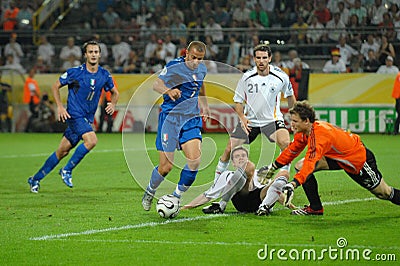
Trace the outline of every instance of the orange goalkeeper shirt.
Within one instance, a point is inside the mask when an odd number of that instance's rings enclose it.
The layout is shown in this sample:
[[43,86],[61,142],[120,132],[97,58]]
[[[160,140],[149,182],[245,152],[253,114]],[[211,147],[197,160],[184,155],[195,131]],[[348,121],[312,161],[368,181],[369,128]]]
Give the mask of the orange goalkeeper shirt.
[[358,174],[362,168],[366,160],[366,150],[358,135],[350,133],[327,122],[319,121],[315,121],[312,126],[310,135],[308,136],[303,133],[298,133],[294,135],[294,139],[290,144],[280,155],[276,160],[277,163],[281,165],[285,165],[289,163],[301,153],[307,145],[308,149],[305,156],[302,169],[293,177],[301,184],[303,184],[308,176],[313,173],[317,162],[324,156],[334,160],[347,172],[354,174]]

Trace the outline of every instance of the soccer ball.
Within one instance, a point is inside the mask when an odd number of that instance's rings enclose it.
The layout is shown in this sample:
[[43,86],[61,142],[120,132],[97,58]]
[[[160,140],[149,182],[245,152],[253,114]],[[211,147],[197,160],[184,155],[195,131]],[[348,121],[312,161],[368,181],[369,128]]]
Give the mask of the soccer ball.
[[165,219],[172,218],[176,217],[179,213],[180,208],[179,204],[179,200],[178,198],[174,196],[169,194],[170,195],[165,195],[158,199],[156,206],[156,209],[158,213],[162,218],[167,218]]

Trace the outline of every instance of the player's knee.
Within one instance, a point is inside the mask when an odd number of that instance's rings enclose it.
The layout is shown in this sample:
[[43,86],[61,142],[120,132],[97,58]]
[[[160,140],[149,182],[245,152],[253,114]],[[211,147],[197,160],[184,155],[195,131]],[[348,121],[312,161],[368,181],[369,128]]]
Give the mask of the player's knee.
[[172,164],[168,163],[164,163],[166,164],[160,164],[158,168],[158,173],[159,171],[160,175],[165,176],[171,171],[173,167]]

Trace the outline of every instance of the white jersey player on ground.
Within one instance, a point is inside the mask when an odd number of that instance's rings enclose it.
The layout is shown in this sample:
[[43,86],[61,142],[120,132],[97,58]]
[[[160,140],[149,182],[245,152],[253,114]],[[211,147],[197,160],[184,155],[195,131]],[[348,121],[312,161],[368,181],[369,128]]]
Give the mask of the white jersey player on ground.
[[[278,67],[269,64],[272,58],[272,51],[268,44],[259,44],[254,48],[253,55],[256,66],[245,73],[238,83],[234,96],[235,110],[239,117],[240,121],[230,136],[230,139],[223,154],[220,159],[216,168],[215,177],[216,178],[227,169],[232,148],[244,144],[249,144],[253,142],[259,134],[263,134],[272,142],[276,142],[282,151],[290,144],[290,136],[284,122],[283,116],[280,109],[281,95],[287,98],[289,109],[293,106],[296,101],[291,83],[287,74]],[[290,170],[288,165],[286,170]]]
[[189,209],[197,207],[215,199],[221,198],[219,202],[214,202],[202,210],[206,214],[215,214],[224,213],[227,203],[231,200],[237,211],[246,213],[251,212],[261,216],[270,214],[274,205],[277,201],[290,208],[295,209],[294,205],[290,203],[293,196],[293,190],[285,192],[285,195],[282,194],[282,187],[288,183],[289,173],[287,170],[282,170],[276,175],[275,179],[271,179],[267,185],[263,185],[258,182],[257,172],[253,163],[248,159],[248,151],[242,146],[238,146],[233,149],[231,159],[236,171],[225,171],[216,179],[211,187],[182,208],[183,209]]

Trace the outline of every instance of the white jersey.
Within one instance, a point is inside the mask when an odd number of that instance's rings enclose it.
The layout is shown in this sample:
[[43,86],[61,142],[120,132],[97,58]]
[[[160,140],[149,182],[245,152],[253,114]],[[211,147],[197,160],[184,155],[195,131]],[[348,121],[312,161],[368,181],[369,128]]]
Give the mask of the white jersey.
[[233,99],[235,103],[245,103],[244,114],[250,122],[250,127],[261,127],[277,120],[283,120],[283,116],[280,109],[281,94],[283,94],[285,98],[294,95],[293,89],[289,79],[288,75],[279,68],[275,66],[270,65],[270,70],[268,76],[261,76],[257,74],[256,66],[245,73],[244,73],[237,86]]
[[[226,191],[225,189],[230,181],[235,171],[224,171],[218,178],[214,180],[214,184],[206,191],[205,190],[204,194],[207,198],[216,199],[221,197]],[[258,181],[257,171],[256,171],[252,179],[252,183],[249,187],[250,190],[253,190],[257,188],[261,188],[265,186],[265,185],[260,184]]]

